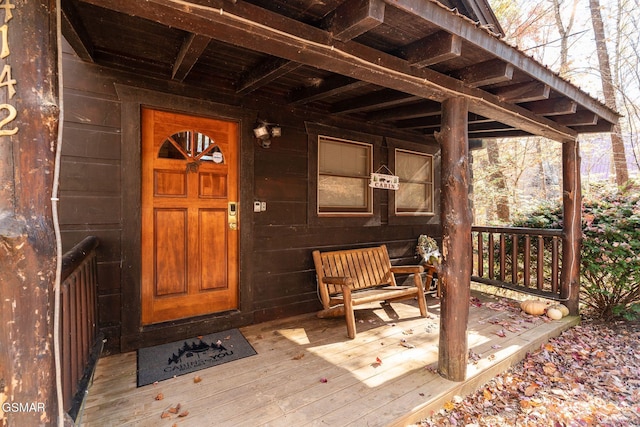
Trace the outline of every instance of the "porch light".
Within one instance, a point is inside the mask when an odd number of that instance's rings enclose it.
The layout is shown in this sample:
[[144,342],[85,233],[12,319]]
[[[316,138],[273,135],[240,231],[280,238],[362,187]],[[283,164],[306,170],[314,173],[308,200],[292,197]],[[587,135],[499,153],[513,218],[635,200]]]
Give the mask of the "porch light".
[[282,130],[280,126],[276,124],[265,122],[267,121],[258,120],[253,130],[253,131],[258,143],[260,144],[262,148],[269,148],[271,143],[271,138],[278,137],[282,136]]

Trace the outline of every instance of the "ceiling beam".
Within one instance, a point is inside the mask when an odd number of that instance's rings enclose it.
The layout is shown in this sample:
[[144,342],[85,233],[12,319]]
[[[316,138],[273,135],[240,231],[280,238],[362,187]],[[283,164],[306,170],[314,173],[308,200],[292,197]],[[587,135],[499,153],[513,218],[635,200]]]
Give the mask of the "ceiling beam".
[[422,102],[401,107],[397,107],[380,111],[370,113],[366,116],[368,121],[379,121],[386,122],[407,119],[432,116],[441,114],[441,107],[440,103],[429,101],[422,101]]
[[552,116],[568,114],[572,114],[576,112],[577,108],[577,103],[567,98],[553,98],[551,99],[528,103],[521,105],[536,114],[544,116]]
[[241,76],[236,84],[236,92],[239,94],[246,94],[258,89],[270,83],[280,77],[300,67],[301,64],[285,59],[279,58],[269,58],[248,71]]
[[290,105],[300,105],[323,100],[335,96],[369,85],[369,83],[358,80],[352,78],[339,75],[335,75],[330,78],[325,79],[321,81],[316,85],[307,86],[293,91],[290,96]]
[[548,98],[550,93],[550,87],[545,84],[537,82],[530,82],[528,83],[521,83],[497,88],[491,91],[492,93],[505,102],[520,103],[543,100]]
[[554,117],[555,121],[566,126],[586,126],[595,125],[598,123],[598,119],[597,115],[591,112],[586,110],[582,110],[577,112],[573,114],[565,115],[559,115]]
[[[470,109],[476,113],[522,129],[528,132],[560,141],[575,140],[578,134],[572,129],[535,114],[517,105],[507,105],[488,92],[464,85],[461,81],[427,68],[419,69],[412,67],[403,59],[352,41],[344,42],[337,41],[326,31],[239,0],[209,0],[207,6],[180,0],[147,0],[143,2],[132,2],[128,0],[79,0],[85,2],[205,36],[241,47],[276,56],[416,96],[441,102],[452,97],[464,97],[468,99]],[[447,12],[455,21],[451,27],[470,26],[465,29],[473,34],[485,32],[463,19]],[[421,9],[442,8],[434,3],[419,1]],[[500,46],[504,49],[509,46],[502,42]],[[397,0],[399,4],[405,4],[405,0]]]
[[183,81],[191,70],[209,44],[212,38],[194,34],[189,34],[184,40],[173,67],[172,74],[172,79],[178,81]]
[[328,30],[336,40],[345,41],[351,40],[363,34],[380,25],[384,22],[385,8],[385,3],[381,0],[347,0],[335,9],[333,13],[329,15],[328,20],[321,25]]
[[555,91],[572,99],[610,122],[617,122],[618,114],[568,81],[561,78],[546,67],[534,60],[518,49],[509,45],[489,32],[479,28],[475,28],[475,24],[459,17],[452,13],[449,9],[434,1],[412,0],[384,0],[388,6],[396,8],[436,25],[450,33],[461,37],[468,43],[476,48],[484,50],[491,56],[499,57],[503,60],[515,65],[522,71],[543,83],[548,85]]
[[[341,4],[326,20],[321,26],[326,27],[332,33],[334,38],[344,41],[350,40],[370,30],[383,23],[384,19],[385,3],[381,0],[351,0]],[[273,58],[260,64],[254,69],[249,71],[242,76],[236,86],[238,87],[237,94],[244,94],[249,93],[300,67],[301,64],[279,58]]]
[[409,96],[405,93],[399,92],[392,90],[386,89],[374,92],[369,94],[339,102],[331,106],[330,111],[335,114],[341,114],[361,112],[392,107],[397,105],[401,105],[421,99],[415,96]]
[[94,47],[89,37],[84,25],[79,19],[79,14],[76,7],[71,0],[61,0],[61,30],[63,35],[74,51],[83,61],[94,63]]
[[498,59],[494,59],[480,63],[461,69],[454,73],[454,76],[463,81],[468,85],[474,87],[479,87],[509,81],[513,78],[514,69],[513,65],[505,62]]
[[[439,114],[436,116],[404,120],[396,122],[396,127],[403,129],[418,129],[439,128],[441,124],[441,115]],[[469,112],[467,120],[468,125],[487,123],[495,123],[494,121],[485,117],[477,115]]]
[[580,134],[585,133],[609,133],[614,131],[614,125],[606,121],[600,120],[596,125],[590,126],[579,126],[571,127],[575,130]]
[[499,131],[497,135],[498,129],[490,131],[483,131],[479,130],[470,132],[469,137],[475,139],[492,139],[513,138],[517,138],[535,136],[535,135],[522,130],[516,129],[510,128],[512,129],[504,129]]
[[422,68],[456,58],[460,56],[462,51],[462,40],[459,36],[450,34],[445,31],[439,31],[422,39],[408,45],[399,50],[398,55],[407,60],[413,67]]

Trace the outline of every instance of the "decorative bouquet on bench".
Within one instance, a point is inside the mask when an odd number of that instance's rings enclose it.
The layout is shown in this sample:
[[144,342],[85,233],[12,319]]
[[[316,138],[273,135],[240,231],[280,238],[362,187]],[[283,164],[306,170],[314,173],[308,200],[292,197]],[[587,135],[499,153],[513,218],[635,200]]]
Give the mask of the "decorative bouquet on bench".
[[431,265],[436,266],[440,263],[442,257],[438,246],[436,240],[426,235],[420,235],[418,239],[418,244],[416,250],[419,256],[421,256],[424,262]]

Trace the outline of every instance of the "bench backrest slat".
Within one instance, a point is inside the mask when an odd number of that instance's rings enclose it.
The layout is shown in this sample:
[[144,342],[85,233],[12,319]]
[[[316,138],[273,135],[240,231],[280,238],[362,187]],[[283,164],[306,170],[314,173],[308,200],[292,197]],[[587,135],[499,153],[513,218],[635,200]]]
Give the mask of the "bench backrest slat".
[[[353,284],[352,289],[357,290],[382,285],[395,285],[395,279],[391,271],[391,265],[386,247],[387,246],[383,245],[378,247],[357,249],[319,253],[319,258],[321,265],[318,265],[316,260],[316,270],[321,281],[323,277],[349,277],[353,279]],[[329,294],[336,294],[342,292],[341,287],[329,284],[327,286]]]

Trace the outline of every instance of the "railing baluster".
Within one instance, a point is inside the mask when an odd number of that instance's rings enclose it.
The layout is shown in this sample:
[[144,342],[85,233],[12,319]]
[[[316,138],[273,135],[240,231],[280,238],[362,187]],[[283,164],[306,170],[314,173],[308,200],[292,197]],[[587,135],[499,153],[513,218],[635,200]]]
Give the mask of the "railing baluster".
[[551,289],[553,293],[557,293],[558,291],[559,261],[558,238],[554,236],[552,239],[552,272]]
[[512,283],[517,285],[518,281],[518,239],[516,234],[511,234],[512,242],[512,249],[511,253],[512,259]]
[[488,235],[488,261],[489,275],[489,279],[494,280],[495,278],[495,254],[494,237],[493,233],[489,232]]
[[524,264],[523,271],[524,275],[523,280],[523,285],[528,288],[530,285],[531,251],[531,242],[530,235],[526,234],[524,241]]
[[537,251],[537,281],[536,286],[538,290],[543,290],[544,284],[544,236],[538,236]]
[[504,233],[500,233],[499,243],[500,245],[500,272],[499,277],[501,281],[504,281],[506,276],[506,242],[505,235]]
[[478,244],[477,242],[478,253],[477,260],[478,258],[477,274],[480,278],[484,276],[484,262],[483,239],[483,234],[481,231],[477,233]]

